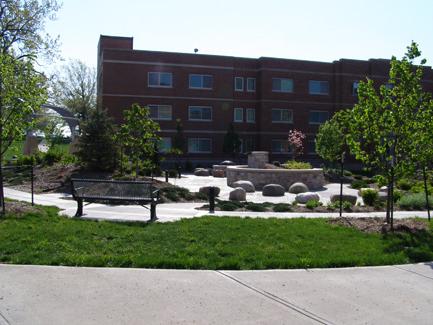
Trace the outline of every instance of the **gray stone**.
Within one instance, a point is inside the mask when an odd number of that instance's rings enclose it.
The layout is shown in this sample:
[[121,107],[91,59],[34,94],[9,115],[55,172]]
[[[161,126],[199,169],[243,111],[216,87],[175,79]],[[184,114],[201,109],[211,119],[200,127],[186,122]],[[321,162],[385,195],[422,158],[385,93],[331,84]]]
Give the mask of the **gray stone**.
[[289,192],[292,193],[297,194],[307,192],[309,191],[308,187],[303,183],[299,182],[297,182],[293,184],[289,187]]
[[233,187],[239,187],[243,188],[246,192],[255,192],[255,188],[252,182],[243,180],[241,180],[233,183]]
[[388,191],[388,187],[386,186],[382,186],[381,188],[380,186],[379,192],[387,192]]
[[204,168],[196,168],[194,172],[194,175],[197,176],[210,176],[209,170]]
[[380,201],[386,201],[388,196],[387,193],[388,192],[384,192],[380,191],[379,193],[378,191],[378,197]]
[[225,177],[225,170],[219,169],[213,169],[212,172],[212,176],[214,177],[221,178]]
[[295,200],[297,202],[303,204],[310,200],[320,200],[320,196],[316,193],[312,192],[304,192],[306,193],[301,193],[296,195]]
[[240,187],[238,187],[236,188],[230,192],[229,196],[229,200],[234,201],[245,201],[246,199],[246,191],[242,188]]
[[[357,196],[348,194],[343,194],[342,197],[342,202],[347,201],[355,205],[357,201]],[[340,195],[338,194],[333,194],[332,196],[331,194],[330,201],[333,202],[339,202],[340,198]]]
[[223,161],[219,164],[222,165],[227,165],[225,166],[231,165],[235,165],[235,162],[228,160],[224,160],[226,161]]
[[205,187],[200,187],[199,192],[199,193],[203,193],[204,194],[209,195],[210,189],[212,187],[215,189],[215,196],[218,196],[220,192],[220,188],[215,186],[204,186]]
[[277,184],[268,184],[264,186],[262,190],[262,195],[265,196],[284,196],[285,192],[285,188],[281,185]]

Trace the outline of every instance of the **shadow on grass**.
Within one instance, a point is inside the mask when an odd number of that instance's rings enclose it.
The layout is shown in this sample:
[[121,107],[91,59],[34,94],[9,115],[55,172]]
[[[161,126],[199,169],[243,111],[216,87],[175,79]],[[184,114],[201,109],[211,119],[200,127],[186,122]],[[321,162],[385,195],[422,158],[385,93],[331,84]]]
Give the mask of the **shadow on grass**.
[[[394,253],[401,252],[405,254],[409,262],[415,263],[420,262],[433,261],[433,233],[430,231],[423,230],[412,233],[403,232],[401,233],[388,234],[384,235],[384,239],[389,243],[386,249],[387,252]],[[431,265],[429,266],[433,269],[433,263],[426,263]]]

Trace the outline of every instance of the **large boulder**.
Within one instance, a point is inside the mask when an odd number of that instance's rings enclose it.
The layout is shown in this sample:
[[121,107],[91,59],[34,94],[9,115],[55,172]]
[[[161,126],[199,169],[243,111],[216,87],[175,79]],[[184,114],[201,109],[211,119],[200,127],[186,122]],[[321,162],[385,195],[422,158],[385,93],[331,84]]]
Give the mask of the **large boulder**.
[[301,193],[296,195],[295,200],[298,203],[304,204],[310,200],[315,200],[319,201],[320,200],[320,196],[316,193],[312,192],[304,192],[306,193]]
[[295,182],[297,183],[293,183],[289,188],[289,192],[295,194],[297,194],[307,192],[310,190],[308,188],[304,183],[300,182]]
[[385,192],[379,191],[378,193],[378,197],[380,201],[387,201],[387,197],[388,198],[387,192]]
[[221,178],[225,177],[225,171],[221,169],[213,169],[212,172],[212,176],[214,177]]
[[229,196],[229,200],[234,201],[246,201],[246,192],[243,188],[239,187],[236,188],[230,192]]
[[220,162],[220,165],[224,165],[229,166],[235,165],[235,162],[229,160],[225,160],[225,161]]
[[204,168],[196,168],[194,172],[194,175],[197,176],[210,176],[209,170]]
[[[355,205],[357,201],[357,196],[348,194],[343,194],[342,196],[342,200],[343,202],[346,201],[350,202],[353,205]],[[340,195],[338,194],[334,194],[330,196],[330,201],[334,203],[335,202],[339,202],[340,198]]]
[[387,194],[388,190],[388,187],[386,186],[382,186],[381,188],[380,186],[379,192],[386,192]]
[[246,192],[255,192],[255,187],[253,183],[249,181],[241,180],[240,180],[233,183],[233,187],[239,187],[243,188]]
[[265,196],[284,196],[285,192],[285,188],[281,185],[277,184],[268,184],[264,186],[262,190],[262,195]]
[[220,188],[218,187],[212,186],[203,186],[205,187],[200,187],[199,192],[200,193],[201,193],[205,194],[209,196],[210,188],[213,187],[215,190],[215,196],[218,196],[220,192]]

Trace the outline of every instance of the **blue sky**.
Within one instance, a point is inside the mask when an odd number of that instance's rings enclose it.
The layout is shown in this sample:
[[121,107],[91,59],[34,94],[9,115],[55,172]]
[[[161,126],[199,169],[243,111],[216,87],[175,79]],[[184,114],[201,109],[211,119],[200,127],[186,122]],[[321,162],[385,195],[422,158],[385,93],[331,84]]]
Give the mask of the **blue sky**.
[[48,23],[47,30],[50,34],[60,35],[62,56],[66,59],[79,59],[90,65],[96,66],[97,44],[100,34],[134,37],[134,49],[185,52],[192,53],[194,48],[199,48],[199,53],[251,57],[265,56],[324,61],[331,61],[343,58],[359,59],[401,57],[411,40],[416,40],[428,61],[427,65],[433,65],[433,19],[433,0],[414,0],[410,1],[394,0],[369,0],[347,1],[333,0],[268,0],[264,1],[224,0],[202,1],[190,0],[177,1],[171,0],[116,0],[64,0],[56,21]]

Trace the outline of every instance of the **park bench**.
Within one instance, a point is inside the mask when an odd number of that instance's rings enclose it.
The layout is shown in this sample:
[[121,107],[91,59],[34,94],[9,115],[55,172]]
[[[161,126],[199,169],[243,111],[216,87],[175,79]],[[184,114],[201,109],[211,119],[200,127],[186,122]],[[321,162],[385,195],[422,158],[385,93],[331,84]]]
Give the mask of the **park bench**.
[[133,202],[142,205],[144,208],[146,204],[150,204],[150,208],[151,216],[150,221],[154,221],[157,219],[156,214],[156,206],[159,201],[159,191],[153,187],[152,182],[146,181],[125,181],[113,180],[87,179],[71,178],[71,186],[73,199],[77,201],[78,206],[75,217],[83,216],[83,200],[90,203],[101,202]]

